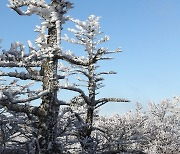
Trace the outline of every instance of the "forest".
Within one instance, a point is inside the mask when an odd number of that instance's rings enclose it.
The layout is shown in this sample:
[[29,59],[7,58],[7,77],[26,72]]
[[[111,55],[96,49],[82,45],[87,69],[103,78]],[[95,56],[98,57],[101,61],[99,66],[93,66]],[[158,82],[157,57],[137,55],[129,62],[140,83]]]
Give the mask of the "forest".
[[[99,115],[99,111],[104,104],[117,102],[120,103],[132,103],[128,98],[98,97],[102,87],[105,88],[103,83],[105,76],[109,76],[116,75],[115,71],[101,70],[101,61],[106,61],[113,60],[112,55],[121,54],[122,48],[112,50],[102,46],[111,39],[101,31],[100,21],[100,17],[91,14],[86,20],[82,21],[67,15],[68,11],[77,7],[73,3],[67,0],[51,0],[49,3],[44,0],[9,0],[8,7],[20,16],[27,16],[35,15],[39,17],[41,24],[33,30],[38,34],[35,42],[27,41],[28,48],[26,49],[24,44],[18,41],[11,44],[9,50],[6,50],[1,47],[0,58],[0,154],[100,154],[180,154],[180,97],[174,97],[171,99],[165,99],[158,103],[150,102],[145,110],[140,103],[136,104],[135,112],[129,111],[122,115],[118,114],[110,116]],[[75,46],[81,46],[82,51],[77,54],[69,49],[65,49],[62,45],[62,41]],[[75,94],[72,98],[69,96],[70,101],[64,100],[60,97],[61,91],[67,92],[71,91]],[[61,35],[67,22],[71,22],[74,28],[68,27],[68,34]]]

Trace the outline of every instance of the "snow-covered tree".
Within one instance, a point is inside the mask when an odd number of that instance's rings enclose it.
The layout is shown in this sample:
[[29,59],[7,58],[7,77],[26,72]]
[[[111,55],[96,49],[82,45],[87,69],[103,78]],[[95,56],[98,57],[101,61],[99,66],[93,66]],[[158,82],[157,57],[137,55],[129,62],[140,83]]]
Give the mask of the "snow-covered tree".
[[[103,86],[104,75],[115,74],[113,71],[105,72],[100,71],[99,61],[112,59],[109,54],[120,52],[120,48],[114,51],[102,47],[101,44],[109,41],[109,36],[100,37],[102,33],[100,29],[99,18],[92,15],[85,21],[81,21],[65,15],[68,10],[72,8],[72,3],[65,0],[51,0],[49,4],[44,0],[9,0],[9,7],[20,15],[25,15],[29,16],[35,14],[39,16],[41,20],[41,25],[36,27],[35,31],[39,33],[35,43],[28,41],[29,53],[21,42],[12,43],[9,50],[2,50],[0,57],[0,153],[11,153],[13,148],[13,153],[46,154],[73,153],[125,153],[151,153],[149,154],[170,153],[176,154],[180,153],[180,118],[179,97],[169,100],[165,100],[158,104],[150,103],[148,111],[143,111],[139,103],[135,113],[129,112],[122,116],[118,115],[110,117],[98,116],[98,109],[108,102],[128,102],[128,100],[120,98],[100,98],[98,95],[100,90]],[[84,48],[82,56],[75,56],[76,51],[63,51],[61,39],[74,44],[80,45]],[[61,36],[62,26],[68,19],[76,24],[76,29],[68,29],[74,34],[75,38],[71,38],[67,35]],[[70,103],[58,97],[58,90],[68,90],[79,93],[74,98],[70,98]],[[33,101],[40,102],[33,106]],[[78,81],[73,80],[76,76]],[[68,63],[70,66],[63,66]],[[82,55],[79,51],[77,55]]]
[[167,154],[169,153],[178,154],[180,151],[180,102],[180,98],[175,96],[172,100],[166,99],[162,101],[158,104],[152,103],[149,104],[149,110],[148,115],[149,117],[147,123],[147,130],[149,133],[149,138],[148,142],[147,147],[148,148],[144,147],[145,151],[151,154],[156,153],[163,153]]
[[[96,41],[96,37],[101,33],[98,20],[100,19],[94,16],[90,16],[87,21],[83,22],[65,16],[68,10],[72,8],[72,3],[65,0],[51,0],[50,5],[44,0],[9,0],[9,7],[20,15],[29,16],[35,14],[39,16],[42,21],[40,26],[36,27],[35,31],[39,33],[34,45],[29,40],[28,42],[29,52],[26,52],[24,45],[20,42],[12,43],[9,50],[4,50],[0,56],[0,77],[9,77],[14,80],[8,78],[0,81],[0,105],[8,112],[14,115],[17,114],[17,123],[20,122],[22,113],[28,120],[30,129],[30,135],[24,142],[27,146],[30,153],[34,152],[39,153],[53,154],[54,153],[62,153],[63,149],[63,141],[58,141],[58,138],[61,138],[65,132],[69,125],[69,121],[73,121],[73,118],[66,122],[60,119],[66,118],[59,115],[59,109],[61,105],[71,105],[62,100],[59,99],[57,95],[59,89],[64,89],[78,92],[80,94],[80,98],[84,103],[86,115],[84,120],[79,113],[75,113],[71,108],[71,114],[77,118],[80,126],[74,123],[78,129],[76,136],[81,145],[86,151],[94,149],[94,141],[91,135],[93,128],[94,111],[102,105],[110,101],[122,102],[126,102],[129,100],[114,98],[108,98],[96,99],[97,91],[102,85],[100,82],[104,79],[100,75],[107,74],[114,74],[114,72],[104,72],[96,73],[97,61],[102,60],[109,59],[108,57],[104,57],[104,55],[120,51],[118,50],[112,52],[104,48],[97,48],[96,45],[106,41],[110,38],[107,36]],[[77,24],[79,31],[74,31],[77,38],[76,43],[84,45],[86,51],[88,55],[87,57],[78,57],[70,52],[63,52],[61,45],[61,35],[62,25],[69,19]],[[60,59],[69,62],[72,66],[74,72],[83,74],[88,80],[88,90],[87,94],[75,84],[71,86],[67,84],[58,83],[60,79],[64,79],[66,76],[58,73],[58,70],[63,71],[63,66],[57,61]],[[41,84],[42,88],[38,90],[34,90],[33,85],[35,83]],[[31,102],[35,100],[40,101],[39,106],[33,106]],[[3,68],[12,68],[8,71]],[[26,125],[26,120],[24,120],[23,126]],[[26,129],[23,129],[24,133],[23,134],[27,133]],[[80,100],[73,101],[78,104]],[[0,130],[3,132],[4,128]],[[64,112],[63,110],[60,114]],[[16,130],[12,128],[13,131]]]
[[4,154],[5,153],[11,153],[12,150],[12,148],[14,153],[25,153],[26,151],[26,144],[23,144],[27,141],[28,144],[29,139],[32,138],[32,132],[29,120],[25,114],[21,113],[21,114],[10,111],[9,112],[4,109],[0,112],[0,152],[0,153]]
[[[36,127],[37,130],[36,139],[38,141],[36,145],[36,152],[43,153],[49,153],[49,154],[61,152],[61,147],[56,145],[57,129],[57,122],[59,110],[59,106],[64,103],[62,101],[58,100],[57,96],[58,86],[58,80],[63,78],[64,76],[58,75],[57,71],[58,67],[58,58],[61,54],[60,41],[60,35],[62,27],[62,23],[63,25],[67,19],[64,15],[66,14],[68,10],[72,8],[72,4],[68,1],[60,0],[52,0],[50,4],[47,3],[43,0],[9,0],[9,7],[15,11],[20,15],[28,15],[36,14],[42,19],[41,26],[37,26],[35,31],[40,33],[39,34],[35,42],[37,47],[34,47],[30,41],[28,41],[29,53],[25,52],[25,49],[23,44],[19,42],[12,43],[11,47],[8,51],[4,51],[0,56],[0,68],[13,68],[9,72],[1,70],[0,72],[0,76],[6,76],[16,78],[22,80],[30,80],[40,82],[42,83],[42,89],[38,90],[32,90],[29,83],[24,85],[15,80],[9,84],[1,81],[0,94],[0,105],[6,108],[7,110],[16,112],[25,113],[29,118],[38,120],[38,123]],[[37,99],[42,99],[40,106],[32,106],[30,102]],[[63,58],[68,59],[72,58],[63,54]],[[25,7],[28,10],[24,10]]]
[[[110,54],[121,52],[120,48],[114,51],[111,51],[107,48],[101,47],[101,44],[106,42],[109,40],[109,36],[99,37],[102,33],[100,26],[99,20],[100,18],[93,15],[90,15],[86,21],[81,21],[76,19],[70,18],[69,19],[76,24],[76,29],[67,29],[74,34],[75,38],[70,38],[66,33],[62,39],[70,43],[77,44],[83,46],[85,54],[85,61],[86,65],[79,65],[73,66],[72,74],[78,74],[77,79],[83,83],[79,84],[75,83],[74,86],[61,86],[61,88],[78,92],[81,96],[72,102],[84,102],[84,111],[86,115],[82,118],[79,114],[81,121],[82,128],[78,127],[79,131],[77,135],[80,141],[82,148],[88,153],[93,153],[97,144],[95,140],[92,135],[92,131],[96,129],[93,127],[95,112],[101,106],[109,102],[128,102],[130,101],[125,99],[119,98],[97,98],[98,92],[99,94],[99,89],[103,87],[102,81],[104,80],[103,75],[114,74],[117,73],[112,71],[106,72],[99,72],[98,68],[99,68],[98,62],[104,60],[110,60],[113,58],[108,56]],[[74,55],[69,49],[67,53]],[[83,90],[82,86],[87,88]]]
[[174,154],[178,154],[180,151],[180,130],[179,132],[180,127],[179,116],[180,110],[179,106],[180,102],[179,97],[176,97],[171,100],[166,99],[162,101],[158,104],[153,103],[153,102],[148,105],[149,106],[148,111],[143,111],[141,106],[138,104],[135,114],[134,112],[128,112],[122,116],[118,115],[115,115],[111,117],[107,117],[101,116],[97,122],[98,127],[102,129],[101,134],[102,141],[101,146],[105,151],[109,151],[119,153],[117,152],[139,153],[158,154],[162,153],[167,154],[171,153]]

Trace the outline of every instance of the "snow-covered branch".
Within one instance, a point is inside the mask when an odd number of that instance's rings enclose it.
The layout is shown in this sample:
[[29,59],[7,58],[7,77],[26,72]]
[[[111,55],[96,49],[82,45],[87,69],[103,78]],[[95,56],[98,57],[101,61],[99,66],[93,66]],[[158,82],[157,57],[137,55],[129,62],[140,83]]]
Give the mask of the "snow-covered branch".
[[78,70],[74,70],[74,72],[76,72],[80,73],[84,75],[88,78],[90,78],[90,76],[86,70],[82,69]]
[[10,100],[13,104],[18,103],[24,103],[28,102],[41,98],[43,96],[47,95],[49,92],[49,90],[45,90],[41,92],[40,92],[37,94],[30,97],[24,99],[14,100]]
[[58,88],[65,89],[77,92],[82,96],[87,104],[90,102],[88,101],[90,101],[88,96],[86,96],[86,95],[83,90],[82,90],[79,88],[78,88],[71,86],[59,86],[60,87]]
[[16,72],[18,71],[12,72],[8,72],[8,73],[0,71],[0,76],[6,76],[18,78],[24,80],[31,80],[42,81],[42,77],[40,76],[35,76],[31,74],[23,72]]
[[13,62],[9,61],[11,62],[4,61],[0,61],[0,67],[40,67],[42,63],[40,62],[30,62],[32,63],[28,62],[30,63],[24,62]]
[[103,75],[116,74],[118,74],[116,72],[112,71],[108,72],[103,72],[97,73],[97,76]]
[[99,107],[108,102],[131,102],[129,100],[120,98],[102,98],[98,100],[96,100],[96,105],[99,105],[95,108]]
[[86,59],[81,59],[81,57],[78,57],[74,56],[61,53],[55,56],[58,57],[56,58],[63,60],[64,60],[72,64],[77,65],[84,66],[88,66],[89,64]]
[[37,107],[34,107],[26,105],[14,104],[8,102],[10,101],[6,100],[0,100],[0,105],[7,108],[9,111],[15,111],[17,113],[22,113],[31,114],[37,116],[43,116],[42,112],[43,113],[44,112],[40,111],[41,110]]
[[4,101],[9,103],[9,105],[12,104],[24,103],[28,104],[27,103],[40,98],[43,96],[47,95],[49,92],[49,90],[39,91],[38,90],[34,91],[30,90],[30,86],[34,83],[29,83],[25,85],[20,85],[18,84],[18,80],[15,80],[13,81],[7,85],[2,83],[1,85],[0,83],[0,101]]
[[41,75],[40,71],[35,69],[31,67],[25,67],[28,73],[32,75],[33,76],[41,76]]
[[[36,14],[40,15],[40,16],[45,18],[48,15],[50,15],[50,11],[48,9],[48,4],[43,0],[32,0],[34,1],[28,0],[9,0],[10,4],[8,6],[15,11],[20,15],[29,15]],[[24,11],[21,9],[19,9],[25,6],[27,6],[27,10],[25,11]],[[46,14],[46,16],[43,15]]]
[[98,100],[97,99],[96,104],[98,104],[104,102],[131,102],[129,100],[120,98],[102,98]]

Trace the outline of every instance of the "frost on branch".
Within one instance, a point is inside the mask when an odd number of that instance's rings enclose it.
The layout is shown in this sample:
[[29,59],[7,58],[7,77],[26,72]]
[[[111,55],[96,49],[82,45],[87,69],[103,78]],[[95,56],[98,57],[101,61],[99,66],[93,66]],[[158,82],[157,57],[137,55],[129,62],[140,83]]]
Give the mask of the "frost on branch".
[[[80,116],[76,119],[84,119],[80,123],[81,128],[76,128],[78,133],[77,138],[80,142],[83,151],[88,153],[92,153],[95,149],[97,143],[94,142],[95,138],[92,134],[95,129],[93,126],[95,122],[94,121],[94,114],[99,107],[109,102],[130,102],[126,99],[114,98],[105,98],[97,99],[96,97],[98,94],[98,90],[105,86],[101,83],[104,79],[102,75],[109,74],[116,74],[112,71],[106,72],[98,72],[99,64],[98,66],[98,61],[102,60],[113,59],[107,55],[114,53],[121,52],[120,48],[114,51],[111,51],[107,48],[100,47],[100,44],[107,42],[109,40],[109,36],[105,36],[99,39],[99,35],[102,34],[100,28],[99,19],[101,18],[91,15],[86,21],[82,21],[69,17],[70,20],[76,24],[76,29],[67,29],[74,34],[75,38],[70,38],[66,33],[62,39],[70,43],[76,44],[80,45],[84,47],[84,51],[87,57],[83,58],[88,60],[82,62],[82,65],[75,60],[75,62],[68,60],[67,61],[74,64],[73,70],[71,70],[72,74],[76,74],[75,75],[77,79],[80,84],[74,83],[76,84],[65,86],[61,86],[59,88],[74,91],[79,93],[80,97],[86,105],[86,107],[84,107],[85,115],[83,118]],[[80,58],[76,56],[70,51],[64,54],[75,58],[79,60]],[[82,89],[81,86],[86,87],[86,90]],[[79,99],[77,99],[77,104],[79,103]],[[74,110],[74,108],[71,109]]]
[[[82,78],[78,77],[76,78],[80,81],[86,82],[87,81],[88,85],[86,85],[90,91],[91,95],[96,95],[95,91],[103,87],[103,84],[100,82],[104,80],[105,79],[101,76],[107,74],[113,74],[117,73],[112,71],[106,72],[96,72],[99,67],[96,63],[100,60],[111,59],[111,57],[106,57],[106,55],[114,53],[121,52],[120,48],[114,51],[109,51],[109,49],[101,47],[99,47],[99,44],[106,42],[109,40],[109,36],[105,36],[99,39],[99,35],[102,34],[102,30],[101,32],[100,27],[99,21],[100,17],[96,17],[92,15],[85,21],[80,21],[80,20],[69,17],[70,20],[76,24],[76,29],[74,29],[68,28],[68,30],[72,32],[74,34],[75,38],[69,38],[67,34],[66,33],[62,39],[64,40],[71,43],[76,44],[83,45],[84,49],[86,53],[87,57],[82,57],[85,59],[81,60],[85,62],[84,64],[82,61],[82,64],[74,62],[67,60],[68,61],[76,65],[77,65],[77,69],[74,65],[73,73],[74,70],[74,74],[79,74],[85,76]],[[73,52],[69,51],[65,53],[64,54],[64,55],[74,57],[74,59],[81,59],[81,57],[79,57],[75,56]],[[115,99],[111,98],[107,99],[97,101],[97,104],[101,102],[115,101]],[[128,100],[123,99],[121,101],[125,102]],[[74,89],[74,91],[79,91],[78,89]],[[116,101],[120,101],[120,99],[116,99]],[[84,77],[88,79],[86,80],[83,79]],[[68,87],[65,88],[68,89]],[[95,102],[94,105],[96,104]]]
[[25,148],[25,143],[27,143],[31,140],[32,136],[33,130],[31,126],[31,122],[30,122],[25,114],[20,113],[10,112],[5,109],[1,110],[0,111],[0,149],[0,153],[7,153],[13,149],[13,153],[15,150],[18,154],[25,153],[26,153]]
[[[20,15],[29,15],[36,14],[41,17],[42,21],[41,26],[37,26],[35,30],[37,32],[39,32],[39,35],[36,40],[36,43],[40,49],[43,54],[47,54],[47,52],[54,50],[47,40],[48,40],[49,35],[47,34],[46,33],[48,28],[52,28],[54,25],[55,23],[57,33],[55,35],[56,40],[56,44],[52,44],[55,48],[60,47],[60,37],[61,25],[64,24],[67,19],[64,15],[68,10],[72,8],[72,3],[71,3],[68,1],[55,0],[50,3],[52,4],[48,4],[43,0],[9,0],[10,4],[9,7],[14,10]],[[23,7],[26,6],[27,8],[26,12],[25,10],[24,12],[22,8]]]
[[[40,26],[37,26],[35,31],[38,32],[38,36],[35,41],[35,45],[30,41],[28,41],[29,52],[26,51],[24,45],[20,42],[12,43],[10,49],[2,52],[0,56],[0,67],[11,68],[9,72],[2,68],[0,71],[0,76],[13,78],[24,80],[29,80],[40,81],[42,86],[42,90],[32,90],[28,84],[23,86],[24,85],[19,84],[18,80],[15,80],[8,85],[4,83],[2,83],[0,91],[0,103],[1,107],[6,108],[12,112],[22,113],[26,114],[29,119],[35,119],[37,123],[33,128],[37,130],[35,135],[33,133],[34,140],[32,140],[31,144],[36,144],[30,149],[34,149],[38,153],[53,153],[49,151],[58,151],[59,154],[60,147],[56,147],[57,127],[57,120],[59,109],[59,105],[66,104],[62,101],[58,100],[57,96],[57,92],[58,88],[57,86],[58,80],[64,78],[64,77],[57,74],[57,69],[58,59],[57,54],[61,51],[60,44],[60,34],[62,29],[62,25],[68,19],[64,16],[68,10],[72,8],[72,4],[68,1],[60,0],[52,0],[50,4],[48,4],[43,0],[9,0],[9,7],[15,11],[20,15],[25,15],[29,16],[35,14],[39,16],[42,21]],[[40,100],[40,107],[32,106],[31,102],[35,100]]]
[[[138,103],[135,113],[129,112],[122,116],[116,115],[111,117],[99,116],[97,111],[100,107],[108,102],[129,102],[129,100],[118,98],[97,98],[100,88],[104,87],[103,83],[104,75],[111,75],[117,73],[113,71],[99,71],[99,60],[108,60],[113,58],[108,55],[114,53],[121,52],[121,49],[111,51],[107,48],[100,46],[109,40],[109,36],[100,37],[102,33],[100,29],[99,21],[100,17],[91,16],[85,21],[76,20],[70,17],[64,17],[64,14],[73,6],[70,2],[63,0],[53,0],[48,4],[42,0],[10,0],[10,7],[20,15],[30,15],[34,14],[39,15],[42,21],[40,26],[37,26],[35,31],[39,33],[35,43],[28,41],[28,47],[27,51],[21,42],[12,43],[10,49],[2,52],[0,56],[0,67],[4,67],[9,69],[0,68],[0,77],[8,77],[7,80],[1,79],[0,86],[0,153],[11,153],[7,150],[15,150],[18,154],[23,153],[35,154],[36,153],[56,154],[63,153],[86,153],[90,154],[99,153],[148,153],[152,154],[159,153],[176,154],[180,153],[179,118],[179,104],[180,100],[177,96],[172,100],[164,100],[159,104],[151,103],[146,113]],[[67,34],[62,38],[69,43],[78,44],[84,47],[85,57],[78,56],[73,52],[69,50],[63,51],[61,46],[61,35],[62,25],[68,18],[77,25],[75,29],[68,29],[73,33],[75,37],[71,39]],[[70,90],[79,94],[68,102],[61,100],[57,97],[59,89]],[[29,79],[42,84],[42,90],[38,90],[29,83]],[[40,106],[33,106],[31,102],[35,100],[39,102]],[[59,82],[59,79],[65,79],[67,82]],[[70,66],[65,66],[65,61],[70,63]],[[61,62],[57,61],[61,58]],[[76,77],[77,81],[73,78]],[[60,69],[60,75],[58,74]],[[21,80],[27,80],[22,82]]]
[[99,121],[95,124],[100,127],[102,131],[100,133],[104,139],[100,146],[104,147],[108,146],[111,150],[115,152],[122,151],[131,153],[138,153],[138,152],[151,154],[158,153],[163,153],[167,154],[171,153],[178,154],[180,150],[179,141],[180,141],[179,124],[179,109],[179,97],[176,97],[171,100],[164,100],[157,104],[153,103],[153,102],[149,104],[149,109],[146,111],[142,110],[141,104],[137,104],[136,113],[128,112],[122,116],[118,115],[115,115],[111,117],[100,117]]
[[[34,91],[30,89],[30,87],[32,84],[33,83],[29,83],[24,85],[20,85],[18,84],[18,80],[15,80],[8,84],[8,85],[4,83],[4,81],[3,80],[0,84],[0,103],[1,101],[0,105],[5,106],[8,108],[12,108],[9,110],[15,110],[13,111],[19,112],[30,113],[31,111],[32,110],[27,111],[25,108],[29,106],[28,103],[36,99],[40,98],[44,95],[45,95],[50,91]],[[16,105],[19,103],[23,103],[22,104],[26,103],[26,107],[24,107],[24,108],[25,110],[23,111],[23,105],[21,106]],[[25,97],[26,95],[26,99]],[[21,110],[22,108],[22,112]]]

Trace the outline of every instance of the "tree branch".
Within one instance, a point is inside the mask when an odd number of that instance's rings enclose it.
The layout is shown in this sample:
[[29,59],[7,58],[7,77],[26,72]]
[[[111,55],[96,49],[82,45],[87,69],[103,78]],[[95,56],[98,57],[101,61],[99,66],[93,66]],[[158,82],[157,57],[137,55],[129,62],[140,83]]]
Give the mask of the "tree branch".
[[108,72],[101,72],[97,74],[98,75],[96,76],[101,75],[114,74],[118,74],[116,72],[112,71]]
[[37,62],[27,63],[18,62],[20,63],[14,62],[0,61],[0,67],[41,67],[41,62]]
[[57,98],[56,103],[59,105],[66,105],[68,106],[71,105],[66,102],[62,100],[58,100]]
[[41,76],[40,73],[40,71],[38,70],[36,70],[30,67],[26,67],[26,69],[28,73],[33,75],[34,76]]
[[8,6],[20,15],[32,15],[30,14],[26,13],[23,11],[22,11],[17,7]]
[[11,102],[14,104],[20,103],[24,103],[28,102],[41,98],[43,96],[47,95],[49,92],[49,90],[44,90],[46,91],[43,91],[38,94],[34,96],[29,97],[24,99],[18,100],[12,100]]
[[101,106],[107,103],[108,102],[130,102],[130,101],[126,99],[116,98],[102,98],[98,100],[96,100],[96,106],[97,104],[96,109]]
[[[29,11],[31,6],[40,8],[42,9],[47,7],[47,4],[45,2],[43,3],[40,1],[36,1],[36,2],[24,0],[20,1],[16,1],[10,0],[10,5],[7,6],[12,9],[20,15],[27,15],[29,16],[33,14],[34,12]],[[24,7],[22,6],[26,6],[28,7],[26,12],[23,11],[18,8]]]
[[60,54],[56,55],[57,58],[63,60],[64,60],[72,64],[83,66],[87,66],[90,64],[88,62],[84,62],[83,60],[78,59],[78,57],[74,56],[75,57],[68,55],[63,54]]
[[76,72],[81,73],[87,77],[88,78],[90,78],[90,75],[84,70],[73,70]]
[[34,107],[26,105],[13,104],[11,103],[7,100],[0,100],[0,105],[2,105],[2,106],[7,108],[9,111],[22,112],[28,114],[32,114],[39,117],[42,116],[43,116],[43,111],[39,110],[41,109],[37,107]]
[[82,90],[79,88],[78,88],[71,86],[66,86],[68,87],[64,86],[60,86],[59,88],[73,91],[80,93],[81,95],[84,99],[87,104],[91,103],[90,102],[88,95],[87,97],[86,94],[82,91],[84,90]]
[[40,76],[36,76],[23,72],[17,73],[19,72],[11,72],[5,73],[7,72],[1,72],[0,70],[0,76],[6,76],[18,78],[24,80],[29,80],[27,79],[31,80],[42,81],[42,77]]

